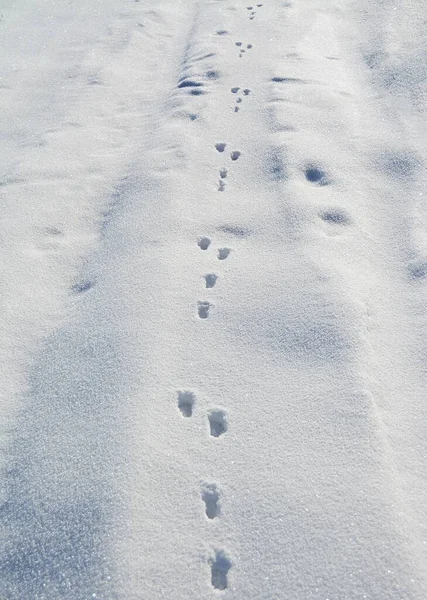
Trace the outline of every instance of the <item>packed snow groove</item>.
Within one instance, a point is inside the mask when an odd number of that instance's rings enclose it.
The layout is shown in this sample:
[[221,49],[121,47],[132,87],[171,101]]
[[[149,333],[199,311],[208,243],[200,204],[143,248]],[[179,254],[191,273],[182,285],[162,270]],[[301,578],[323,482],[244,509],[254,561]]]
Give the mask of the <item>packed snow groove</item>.
[[77,283],[72,286],[72,291],[76,294],[81,294],[90,290],[94,285],[94,281],[88,280],[84,280],[84,281]]
[[336,225],[347,225],[352,222],[350,218],[345,210],[341,209],[327,209],[329,210],[324,210],[320,212],[320,218],[324,221],[331,224]]
[[236,225],[222,225],[217,228],[219,232],[220,231],[230,234],[239,238],[245,238],[251,235],[251,231],[247,228]]

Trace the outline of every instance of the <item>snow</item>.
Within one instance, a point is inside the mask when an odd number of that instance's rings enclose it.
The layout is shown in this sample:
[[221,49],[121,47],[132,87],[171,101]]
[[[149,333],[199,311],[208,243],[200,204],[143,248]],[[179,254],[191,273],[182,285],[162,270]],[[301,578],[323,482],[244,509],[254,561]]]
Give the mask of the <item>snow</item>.
[[1,9],[2,56],[0,78],[2,150],[0,154],[2,417],[0,421],[1,523],[0,599],[9,600],[129,600],[229,598],[235,600],[425,600],[427,595],[426,281],[427,271],[426,188],[427,8],[420,1],[266,0],[253,4],[239,0],[120,0],[52,2],[37,0],[6,0]]

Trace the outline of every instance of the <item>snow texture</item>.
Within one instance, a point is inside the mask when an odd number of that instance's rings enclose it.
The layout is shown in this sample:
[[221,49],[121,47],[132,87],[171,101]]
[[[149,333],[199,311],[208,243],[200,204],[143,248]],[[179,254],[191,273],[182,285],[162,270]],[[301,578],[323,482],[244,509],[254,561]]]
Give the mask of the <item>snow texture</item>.
[[266,0],[252,5],[242,0],[4,0],[1,10],[0,131],[1,262],[0,581],[0,600],[210,600],[425,600],[427,596],[427,413],[426,409],[427,257],[427,3],[417,0]]

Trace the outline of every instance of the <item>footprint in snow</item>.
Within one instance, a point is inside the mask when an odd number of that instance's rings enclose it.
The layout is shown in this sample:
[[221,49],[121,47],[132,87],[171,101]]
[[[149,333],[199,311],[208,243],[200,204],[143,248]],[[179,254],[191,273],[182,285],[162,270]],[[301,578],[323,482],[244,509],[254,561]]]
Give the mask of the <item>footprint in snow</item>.
[[224,180],[227,176],[227,171],[226,169],[222,169],[220,172],[220,178],[218,186],[218,190],[221,191],[225,191],[225,184]]
[[[248,88],[246,88],[242,90],[242,92],[244,96],[248,96],[251,92],[252,91]],[[241,104],[243,100],[243,99],[240,95],[236,100],[236,104]],[[236,93],[241,89],[239,88],[232,88],[231,92]],[[240,107],[235,105],[234,112],[238,112],[240,109]]]
[[207,250],[209,247],[211,243],[211,240],[207,237],[200,237],[198,240],[198,246],[203,250]]
[[241,156],[241,152],[239,151],[233,151],[230,156],[231,156],[231,160],[234,161],[239,160],[237,159]]
[[178,391],[178,407],[183,417],[188,418],[192,417],[193,412],[193,408],[196,400],[194,392],[189,391]]
[[225,411],[220,409],[215,409],[210,411],[208,417],[210,428],[210,436],[217,438],[227,432],[228,428],[228,423],[227,416]]
[[202,487],[201,494],[202,499],[205,504],[205,512],[207,517],[211,520],[219,516],[220,512],[220,493],[218,487],[215,483],[204,483]]
[[210,560],[211,572],[211,582],[213,587],[218,590],[224,590],[228,588],[228,573],[233,564],[227,554],[223,551],[215,551],[215,557]]
[[[239,41],[234,43],[236,44],[235,45],[240,48],[239,55],[240,59],[242,57],[243,53],[245,53],[246,50],[241,46],[243,46],[243,42]],[[246,47],[247,50],[249,50],[253,47],[252,44],[247,44]]]
[[206,289],[207,288],[213,288],[216,284],[218,277],[215,273],[210,273],[204,276]]
[[226,147],[226,143],[216,143],[215,146],[216,150],[221,153],[224,152],[224,151]]
[[220,248],[217,255],[219,260],[225,260],[229,255],[231,251],[231,249],[229,248]]
[[207,319],[209,315],[209,311],[212,306],[213,306],[210,302],[206,301],[198,301],[198,315],[200,319]]

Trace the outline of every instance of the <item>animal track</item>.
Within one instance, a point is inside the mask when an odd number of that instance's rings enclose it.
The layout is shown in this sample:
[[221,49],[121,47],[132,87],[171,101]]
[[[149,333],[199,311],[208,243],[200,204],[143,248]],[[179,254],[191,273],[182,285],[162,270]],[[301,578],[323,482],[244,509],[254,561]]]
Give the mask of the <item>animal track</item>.
[[216,143],[215,146],[216,150],[221,153],[224,152],[224,151],[226,147],[226,143]]
[[220,178],[218,186],[218,190],[220,191],[224,191],[225,189],[225,182],[223,181],[227,176],[227,171],[226,169],[222,169],[219,174]]
[[[246,96],[248,96],[251,92],[252,91],[248,88],[246,88],[242,90],[242,93]],[[237,94],[241,88],[236,86],[236,87],[231,88],[231,91],[233,94]],[[243,99],[239,96],[236,100],[236,104],[237,104],[241,103]],[[234,108],[234,112],[238,112],[239,111],[239,107],[235,106]]]
[[210,273],[206,275],[205,276],[205,280],[206,288],[213,288],[215,285],[218,278],[218,276],[214,273]]
[[211,241],[209,238],[205,237],[201,237],[198,241],[198,246],[203,250],[207,250],[209,247],[211,243]]
[[227,432],[228,428],[227,416],[224,410],[216,409],[210,412],[208,416],[210,427],[210,435],[217,438]]
[[225,260],[229,255],[231,251],[231,249],[229,248],[220,248],[218,251],[218,255],[217,255],[219,260]]
[[218,488],[215,483],[209,484],[205,482],[202,488],[201,495],[202,499],[205,504],[205,509],[206,515],[209,519],[213,519],[219,516],[220,512],[220,493]]
[[210,302],[206,301],[198,301],[198,315],[200,319],[207,319],[209,315],[209,311],[212,306],[213,306]]
[[193,409],[196,399],[194,393],[189,391],[178,391],[178,407],[181,412],[183,417],[188,418],[192,417]]
[[239,151],[233,151],[230,156],[231,156],[231,160],[234,161],[239,160],[237,159],[241,156],[241,152]]
[[[238,41],[240,42],[235,42],[235,45],[240,48],[239,55],[240,59],[242,57],[243,53],[245,53],[246,49],[242,48],[243,44],[243,42]],[[249,50],[253,47],[252,44],[247,44],[245,48]]]
[[251,6],[246,7],[247,9],[247,10],[251,11],[250,14],[249,19],[253,19],[256,13],[253,9],[255,7]]
[[322,169],[312,166],[307,166],[305,170],[305,176],[308,181],[317,185],[322,186],[329,185],[330,181],[326,174]]
[[211,581],[212,585],[215,589],[222,590],[227,589],[228,585],[228,573],[232,565],[231,561],[228,556],[224,551],[215,551],[215,558],[210,560],[211,570]]

